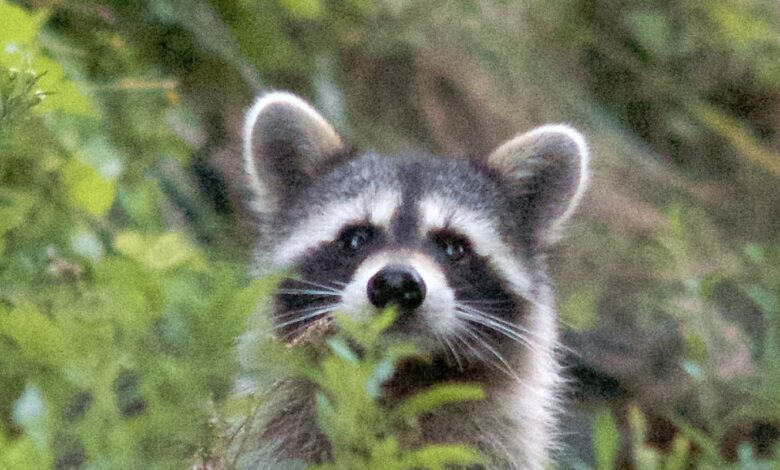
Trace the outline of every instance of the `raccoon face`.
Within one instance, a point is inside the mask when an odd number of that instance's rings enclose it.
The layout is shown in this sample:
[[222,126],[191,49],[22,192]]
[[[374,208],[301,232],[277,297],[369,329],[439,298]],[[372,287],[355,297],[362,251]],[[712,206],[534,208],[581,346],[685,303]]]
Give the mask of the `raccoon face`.
[[399,315],[391,331],[415,336],[462,369],[472,363],[487,363],[506,370],[517,352],[538,342],[531,317],[540,301],[536,287],[547,282],[542,256],[578,203],[587,181],[587,153],[583,138],[571,128],[559,125],[545,126],[514,138],[484,158],[438,158],[427,155],[381,155],[355,152],[315,110],[294,95],[276,92],[261,97],[248,113],[245,131],[245,162],[263,237],[256,265],[264,272],[293,267],[299,277],[284,280],[277,294],[274,316],[276,334],[290,342],[328,320],[331,311],[341,311],[353,315],[369,315],[388,306],[396,306]]

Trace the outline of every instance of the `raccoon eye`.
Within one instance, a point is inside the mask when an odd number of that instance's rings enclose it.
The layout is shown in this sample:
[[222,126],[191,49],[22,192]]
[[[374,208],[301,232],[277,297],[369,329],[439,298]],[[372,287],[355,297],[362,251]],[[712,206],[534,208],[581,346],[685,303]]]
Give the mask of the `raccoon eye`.
[[373,241],[377,235],[376,230],[370,226],[355,226],[346,229],[339,238],[340,243],[343,249],[348,252],[356,252]]
[[468,240],[464,237],[456,234],[445,232],[441,232],[434,236],[433,240],[449,259],[453,261],[458,261],[468,256],[472,253],[471,246]]

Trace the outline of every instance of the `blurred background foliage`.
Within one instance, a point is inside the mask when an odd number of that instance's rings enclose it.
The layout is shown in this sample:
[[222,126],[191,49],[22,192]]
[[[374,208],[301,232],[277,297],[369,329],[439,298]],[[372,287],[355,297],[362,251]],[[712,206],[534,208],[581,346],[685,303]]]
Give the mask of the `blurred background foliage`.
[[588,134],[594,157],[594,182],[570,235],[551,259],[559,287],[570,389],[557,467],[585,469],[780,468],[777,447],[780,435],[780,114],[780,5],[774,0],[524,0],[407,1],[403,0],[240,0],[58,1],[0,2],[0,468],[179,468],[211,461],[218,417],[236,370],[231,347],[256,299],[269,286],[247,280],[244,273],[255,232],[244,198],[239,151],[242,113],[256,93],[272,88],[289,89],[307,97],[359,147],[389,151],[422,148],[439,153],[484,153],[514,133],[545,122],[569,122]]

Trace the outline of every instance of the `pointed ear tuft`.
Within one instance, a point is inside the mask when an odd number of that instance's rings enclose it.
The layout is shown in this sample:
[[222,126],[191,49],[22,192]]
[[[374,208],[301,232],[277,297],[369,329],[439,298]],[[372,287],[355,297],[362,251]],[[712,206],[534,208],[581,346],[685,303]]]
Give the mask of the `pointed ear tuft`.
[[542,126],[514,138],[497,148],[488,158],[487,163],[497,170],[517,188],[521,194],[518,205],[522,212],[522,216],[533,240],[541,246],[549,245],[559,239],[561,230],[576,208],[587,186],[589,178],[589,154],[584,137],[577,131],[569,126],[557,124]]
[[317,168],[335,156],[345,152],[345,146],[341,138],[330,124],[311,106],[303,100],[292,94],[284,92],[272,92],[261,96],[247,112],[244,131],[244,153],[245,167],[255,199],[255,207],[262,212],[274,212],[282,201],[293,196],[309,184]]

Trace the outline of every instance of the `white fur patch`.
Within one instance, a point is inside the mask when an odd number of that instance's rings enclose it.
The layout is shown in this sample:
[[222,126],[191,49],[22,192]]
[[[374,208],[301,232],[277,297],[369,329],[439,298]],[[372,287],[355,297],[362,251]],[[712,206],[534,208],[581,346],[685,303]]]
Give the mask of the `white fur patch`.
[[434,334],[449,336],[457,329],[460,323],[456,315],[455,308],[456,303],[454,290],[448,285],[445,275],[437,263],[427,256],[418,252],[414,252],[409,259],[409,265],[419,273],[426,286],[426,295],[421,309],[425,323],[429,325]]
[[423,238],[433,230],[451,229],[459,232],[468,237],[475,252],[479,255],[487,258],[492,265],[498,270],[500,275],[511,284],[513,291],[525,297],[530,297],[532,283],[520,261],[516,259],[512,249],[501,240],[500,232],[496,229],[497,223],[482,213],[465,208],[440,196],[432,196],[423,200],[418,204],[420,233]]
[[312,214],[300,223],[278,247],[273,260],[274,267],[286,267],[318,245],[325,242],[333,241],[345,226],[368,220],[371,224],[388,229],[394,213],[401,204],[401,194],[395,191],[387,190],[378,190],[374,192],[364,193],[355,198],[335,203],[324,208],[321,212]]
[[518,449],[532,468],[542,470],[547,451],[555,438],[553,432],[557,418],[556,413],[560,406],[559,389],[561,382],[560,367],[556,354],[558,332],[552,293],[549,287],[544,287],[538,294],[538,298],[533,304],[527,326],[528,330],[534,334],[535,345],[528,350],[522,361],[520,373],[524,381],[515,383],[513,393],[509,393],[509,398],[504,404],[506,416],[510,416],[515,420],[518,431],[516,436]]

